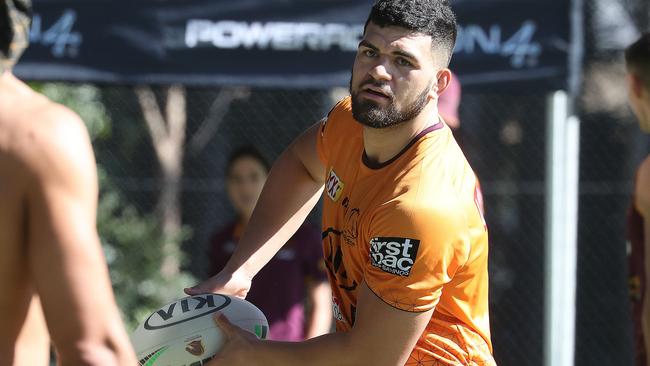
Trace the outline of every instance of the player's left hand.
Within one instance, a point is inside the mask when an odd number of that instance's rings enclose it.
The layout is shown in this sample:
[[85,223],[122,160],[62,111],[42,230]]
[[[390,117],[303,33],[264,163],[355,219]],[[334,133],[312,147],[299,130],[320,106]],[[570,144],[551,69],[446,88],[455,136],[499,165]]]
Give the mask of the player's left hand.
[[252,277],[244,274],[240,271],[231,272],[225,269],[214,276],[193,287],[184,289],[184,291],[187,295],[194,296],[209,293],[217,293],[235,296],[244,299],[250,289],[252,281]]
[[254,335],[231,323],[223,314],[215,313],[213,319],[222,332],[225,338],[224,342],[220,350],[206,366],[249,366],[254,364],[255,359],[253,354],[255,346],[260,340]]

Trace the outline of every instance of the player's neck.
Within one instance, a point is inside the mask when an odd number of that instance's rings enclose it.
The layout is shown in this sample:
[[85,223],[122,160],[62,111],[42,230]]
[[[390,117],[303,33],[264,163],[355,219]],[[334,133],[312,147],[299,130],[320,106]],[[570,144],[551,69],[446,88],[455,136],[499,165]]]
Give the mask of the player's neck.
[[364,138],[364,148],[366,156],[372,163],[381,164],[391,159],[401,152],[420,132],[433,125],[438,123],[438,112],[436,103],[430,102],[417,117],[409,121],[404,122],[396,126],[387,128],[380,129],[364,127],[363,140]]
[[4,94],[14,96],[20,95],[21,94],[26,95],[32,93],[32,90],[23,82],[18,79],[9,71],[4,71],[0,76],[0,94]]

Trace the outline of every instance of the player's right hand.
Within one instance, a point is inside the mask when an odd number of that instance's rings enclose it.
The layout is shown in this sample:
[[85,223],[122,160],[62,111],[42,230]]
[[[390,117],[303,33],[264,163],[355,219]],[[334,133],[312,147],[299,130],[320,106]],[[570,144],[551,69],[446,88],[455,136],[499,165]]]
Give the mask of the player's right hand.
[[255,350],[259,349],[256,345],[260,340],[253,334],[231,323],[223,314],[215,313],[212,317],[224,336],[224,342],[220,349],[211,361],[206,364],[206,366],[221,366],[219,365],[233,366],[242,365],[247,366],[252,364],[262,358],[255,354]]
[[252,278],[249,277],[237,271],[233,273],[223,270],[218,274],[199,284],[189,288],[185,288],[184,291],[187,295],[193,296],[208,293],[217,293],[235,296],[244,299],[250,289]]

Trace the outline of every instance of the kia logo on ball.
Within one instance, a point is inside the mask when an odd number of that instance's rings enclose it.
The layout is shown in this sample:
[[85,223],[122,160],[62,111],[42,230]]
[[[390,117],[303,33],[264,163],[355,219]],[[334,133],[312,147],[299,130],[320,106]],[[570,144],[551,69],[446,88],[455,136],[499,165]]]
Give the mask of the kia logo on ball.
[[[228,306],[232,300],[226,296],[217,294],[206,294],[192,297],[180,300],[169,305],[168,309],[161,309],[149,316],[145,322],[144,328],[148,330],[153,330],[160,329],[183,323],[218,311]],[[206,310],[184,319],[183,315],[191,311],[195,312],[202,309]],[[180,318],[179,320],[174,321],[172,320]]]

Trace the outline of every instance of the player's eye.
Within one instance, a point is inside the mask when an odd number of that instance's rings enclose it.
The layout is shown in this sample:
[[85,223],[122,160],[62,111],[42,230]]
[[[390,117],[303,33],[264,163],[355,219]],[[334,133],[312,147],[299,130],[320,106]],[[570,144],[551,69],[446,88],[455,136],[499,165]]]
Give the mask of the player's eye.
[[398,57],[396,60],[397,65],[402,66],[409,67],[413,65],[411,62],[406,59],[402,57]]
[[376,56],[377,54],[378,53],[374,50],[370,49],[366,49],[362,51],[362,54],[367,57],[369,57],[371,58]]

